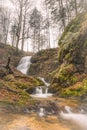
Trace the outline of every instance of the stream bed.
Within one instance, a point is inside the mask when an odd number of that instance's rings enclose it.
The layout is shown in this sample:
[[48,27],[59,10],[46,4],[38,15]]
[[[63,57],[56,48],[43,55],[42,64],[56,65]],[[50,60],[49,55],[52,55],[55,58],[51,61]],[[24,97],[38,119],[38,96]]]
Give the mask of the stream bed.
[[42,117],[44,118],[38,117],[38,116],[34,114],[35,115],[24,115],[20,114],[22,115],[18,114],[0,114],[0,130],[73,130],[70,128],[70,124],[69,126],[66,125],[68,124],[63,122],[62,124],[59,120],[58,117],[54,116]]
[[[45,110],[45,108],[40,108],[39,111],[35,112],[27,113],[29,112],[24,113],[20,112],[15,113],[1,110],[0,113],[0,130],[87,130],[87,106],[82,104],[78,104],[78,101],[72,102],[74,101],[62,99],[58,99],[56,102],[56,105],[59,105],[60,109],[58,113],[56,114],[47,114]],[[53,98],[49,100],[54,100]],[[44,103],[43,99],[42,102],[43,103]]]

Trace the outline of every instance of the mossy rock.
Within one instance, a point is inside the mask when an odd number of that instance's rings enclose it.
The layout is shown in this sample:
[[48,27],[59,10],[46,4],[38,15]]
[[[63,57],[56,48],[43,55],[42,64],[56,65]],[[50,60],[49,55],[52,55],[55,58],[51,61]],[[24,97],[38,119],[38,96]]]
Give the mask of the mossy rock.
[[59,70],[55,75],[53,80],[52,83],[57,83],[60,85],[58,86],[67,87],[70,85],[72,85],[78,81],[77,77],[73,76],[76,71],[76,69],[74,65],[73,64],[65,65],[63,64]]
[[5,82],[6,81],[14,82],[15,80],[14,76],[11,74],[10,74],[4,77]]
[[61,94],[62,97],[82,97],[83,95],[87,96],[87,79],[86,79],[81,82],[77,83],[77,84],[62,91]]
[[[86,13],[82,13],[78,15],[77,16],[77,17],[72,20],[65,29],[64,32],[61,37],[58,43],[59,44],[58,55],[58,64],[60,65],[59,68],[52,72],[51,72],[53,79],[52,77],[51,87],[49,88],[53,89],[56,93],[63,92],[61,91],[65,90],[63,91],[67,93],[67,95],[77,95],[79,96],[84,95],[85,92],[81,90],[82,94],[79,92],[77,91],[81,91],[79,89],[79,85],[76,91],[72,91],[69,89],[68,91],[68,88],[78,83],[78,82],[82,82],[82,80],[86,77],[87,77],[87,66],[86,62],[87,58],[86,59],[87,55],[87,15]],[[83,76],[84,74],[85,76]]]

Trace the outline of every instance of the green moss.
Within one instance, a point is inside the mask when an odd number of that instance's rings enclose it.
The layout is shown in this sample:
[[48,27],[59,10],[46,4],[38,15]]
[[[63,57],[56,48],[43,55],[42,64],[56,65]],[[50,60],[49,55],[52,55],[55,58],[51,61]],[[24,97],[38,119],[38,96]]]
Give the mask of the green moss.
[[7,81],[14,82],[15,80],[14,76],[12,75],[8,75],[4,77],[4,80]]
[[[79,14],[76,18],[71,21],[65,29],[64,32],[61,37],[59,41],[58,59],[58,64],[60,65],[59,69],[56,70],[58,71],[54,71],[53,74],[52,87],[58,94],[62,92],[63,95],[70,96],[80,96],[86,94],[87,90],[87,85],[86,81],[84,84],[82,81],[87,75],[84,73],[85,69],[85,61],[87,54],[87,14],[85,13],[81,13],[83,14]],[[79,86],[76,84],[79,82],[81,82],[81,85]],[[75,88],[74,85],[77,85]]]
[[0,89],[3,88],[4,85],[2,81],[0,81]]
[[87,47],[87,39],[84,44],[84,47]]
[[66,81],[69,80],[71,82],[77,80],[73,77],[72,79],[73,74],[75,71],[74,65],[72,64],[68,64],[70,65],[62,66],[61,67],[59,71],[55,76],[55,77],[59,79],[61,83]]
[[82,83],[78,85],[78,83],[75,87],[71,87],[66,89],[61,92],[61,95],[64,97],[69,97],[74,96],[75,97],[80,96],[78,97],[85,95],[87,95],[87,79],[85,79],[85,81],[84,79]]
[[58,44],[61,45],[62,38],[63,40],[69,31],[70,32],[74,33],[79,32],[80,28],[81,30],[82,23],[86,20],[86,16],[85,18],[86,14],[84,16],[83,12],[82,14],[80,14],[67,25],[69,26],[66,27],[64,32],[60,39]]
[[78,82],[78,78],[76,76],[72,76],[71,79],[71,83],[74,84],[77,82]]
[[33,81],[35,81],[35,85],[38,86],[44,85],[42,81],[38,78],[37,78]]

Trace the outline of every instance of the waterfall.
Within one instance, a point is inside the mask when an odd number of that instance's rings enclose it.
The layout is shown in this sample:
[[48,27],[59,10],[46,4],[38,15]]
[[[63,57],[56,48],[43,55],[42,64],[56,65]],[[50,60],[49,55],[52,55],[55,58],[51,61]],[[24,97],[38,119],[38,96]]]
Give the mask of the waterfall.
[[[52,96],[54,94],[49,93],[48,90],[48,86],[39,86],[37,88],[36,86],[35,93],[36,94],[32,94],[31,97],[40,98],[47,98]],[[45,80],[43,80],[45,84],[45,85],[49,85],[48,84]],[[43,79],[42,77],[41,79]]]
[[[50,84],[46,82],[44,78],[40,77],[38,78],[43,82],[45,86],[37,86],[35,92],[36,93],[31,95],[32,97],[45,98],[52,96],[52,94],[50,93],[48,93],[48,88]],[[23,57],[20,61],[17,67],[17,71],[18,70],[24,74],[28,74],[27,73],[30,67],[31,63],[31,56],[25,56],[27,57]],[[45,91],[44,92],[44,90],[45,90]]]
[[27,57],[23,57],[20,61],[17,67],[17,71],[18,70],[24,74],[27,74],[27,70],[28,71],[31,64],[31,56],[25,56]]
[[44,78],[40,77],[38,78],[43,82],[45,86],[40,86],[36,87],[35,94],[32,94],[31,97],[40,98],[47,98],[52,96],[52,94],[48,92],[48,88],[50,84],[46,82]]
[[40,77],[39,78],[47,87],[51,85],[50,84],[46,82],[44,78]]
[[48,88],[45,89],[45,94],[48,94]]
[[41,88],[36,88],[36,94],[42,94],[43,92],[42,88],[40,87]]

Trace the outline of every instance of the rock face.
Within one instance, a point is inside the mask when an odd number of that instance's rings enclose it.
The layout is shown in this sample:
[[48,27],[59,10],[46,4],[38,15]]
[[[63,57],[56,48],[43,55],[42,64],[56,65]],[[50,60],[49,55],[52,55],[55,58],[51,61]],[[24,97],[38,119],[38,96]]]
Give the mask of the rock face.
[[[82,83],[85,78],[86,81],[87,77],[87,14],[80,14],[73,20],[72,21],[66,28],[64,32],[59,41],[58,61],[58,64],[60,64],[60,67],[53,72],[54,77],[52,81],[51,90],[55,92],[57,92],[57,94],[62,95],[62,93],[62,91],[64,95],[68,87],[68,91],[71,85],[72,86],[78,83],[79,81],[82,86]],[[72,91],[76,92],[76,95],[78,95],[78,93],[76,89],[74,88]],[[87,90],[87,83],[85,83],[86,88]],[[75,93],[72,92],[72,95],[75,95]],[[78,84],[77,86],[76,88],[78,88]],[[60,93],[61,91],[61,94],[58,93]],[[68,95],[67,92],[66,94]],[[75,91],[74,90],[75,89]]]
[[38,76],[47,78],[46,77],[48,76],[49,78],[48,74],[52,72],[53,70],[57,69],[58,65],[58,59],[57,61],[58,57],[58,48],[56,49],[51,49],[43,50],[34,55],[31,60],[32,63],[31,66],[29,70],[29,75]]

